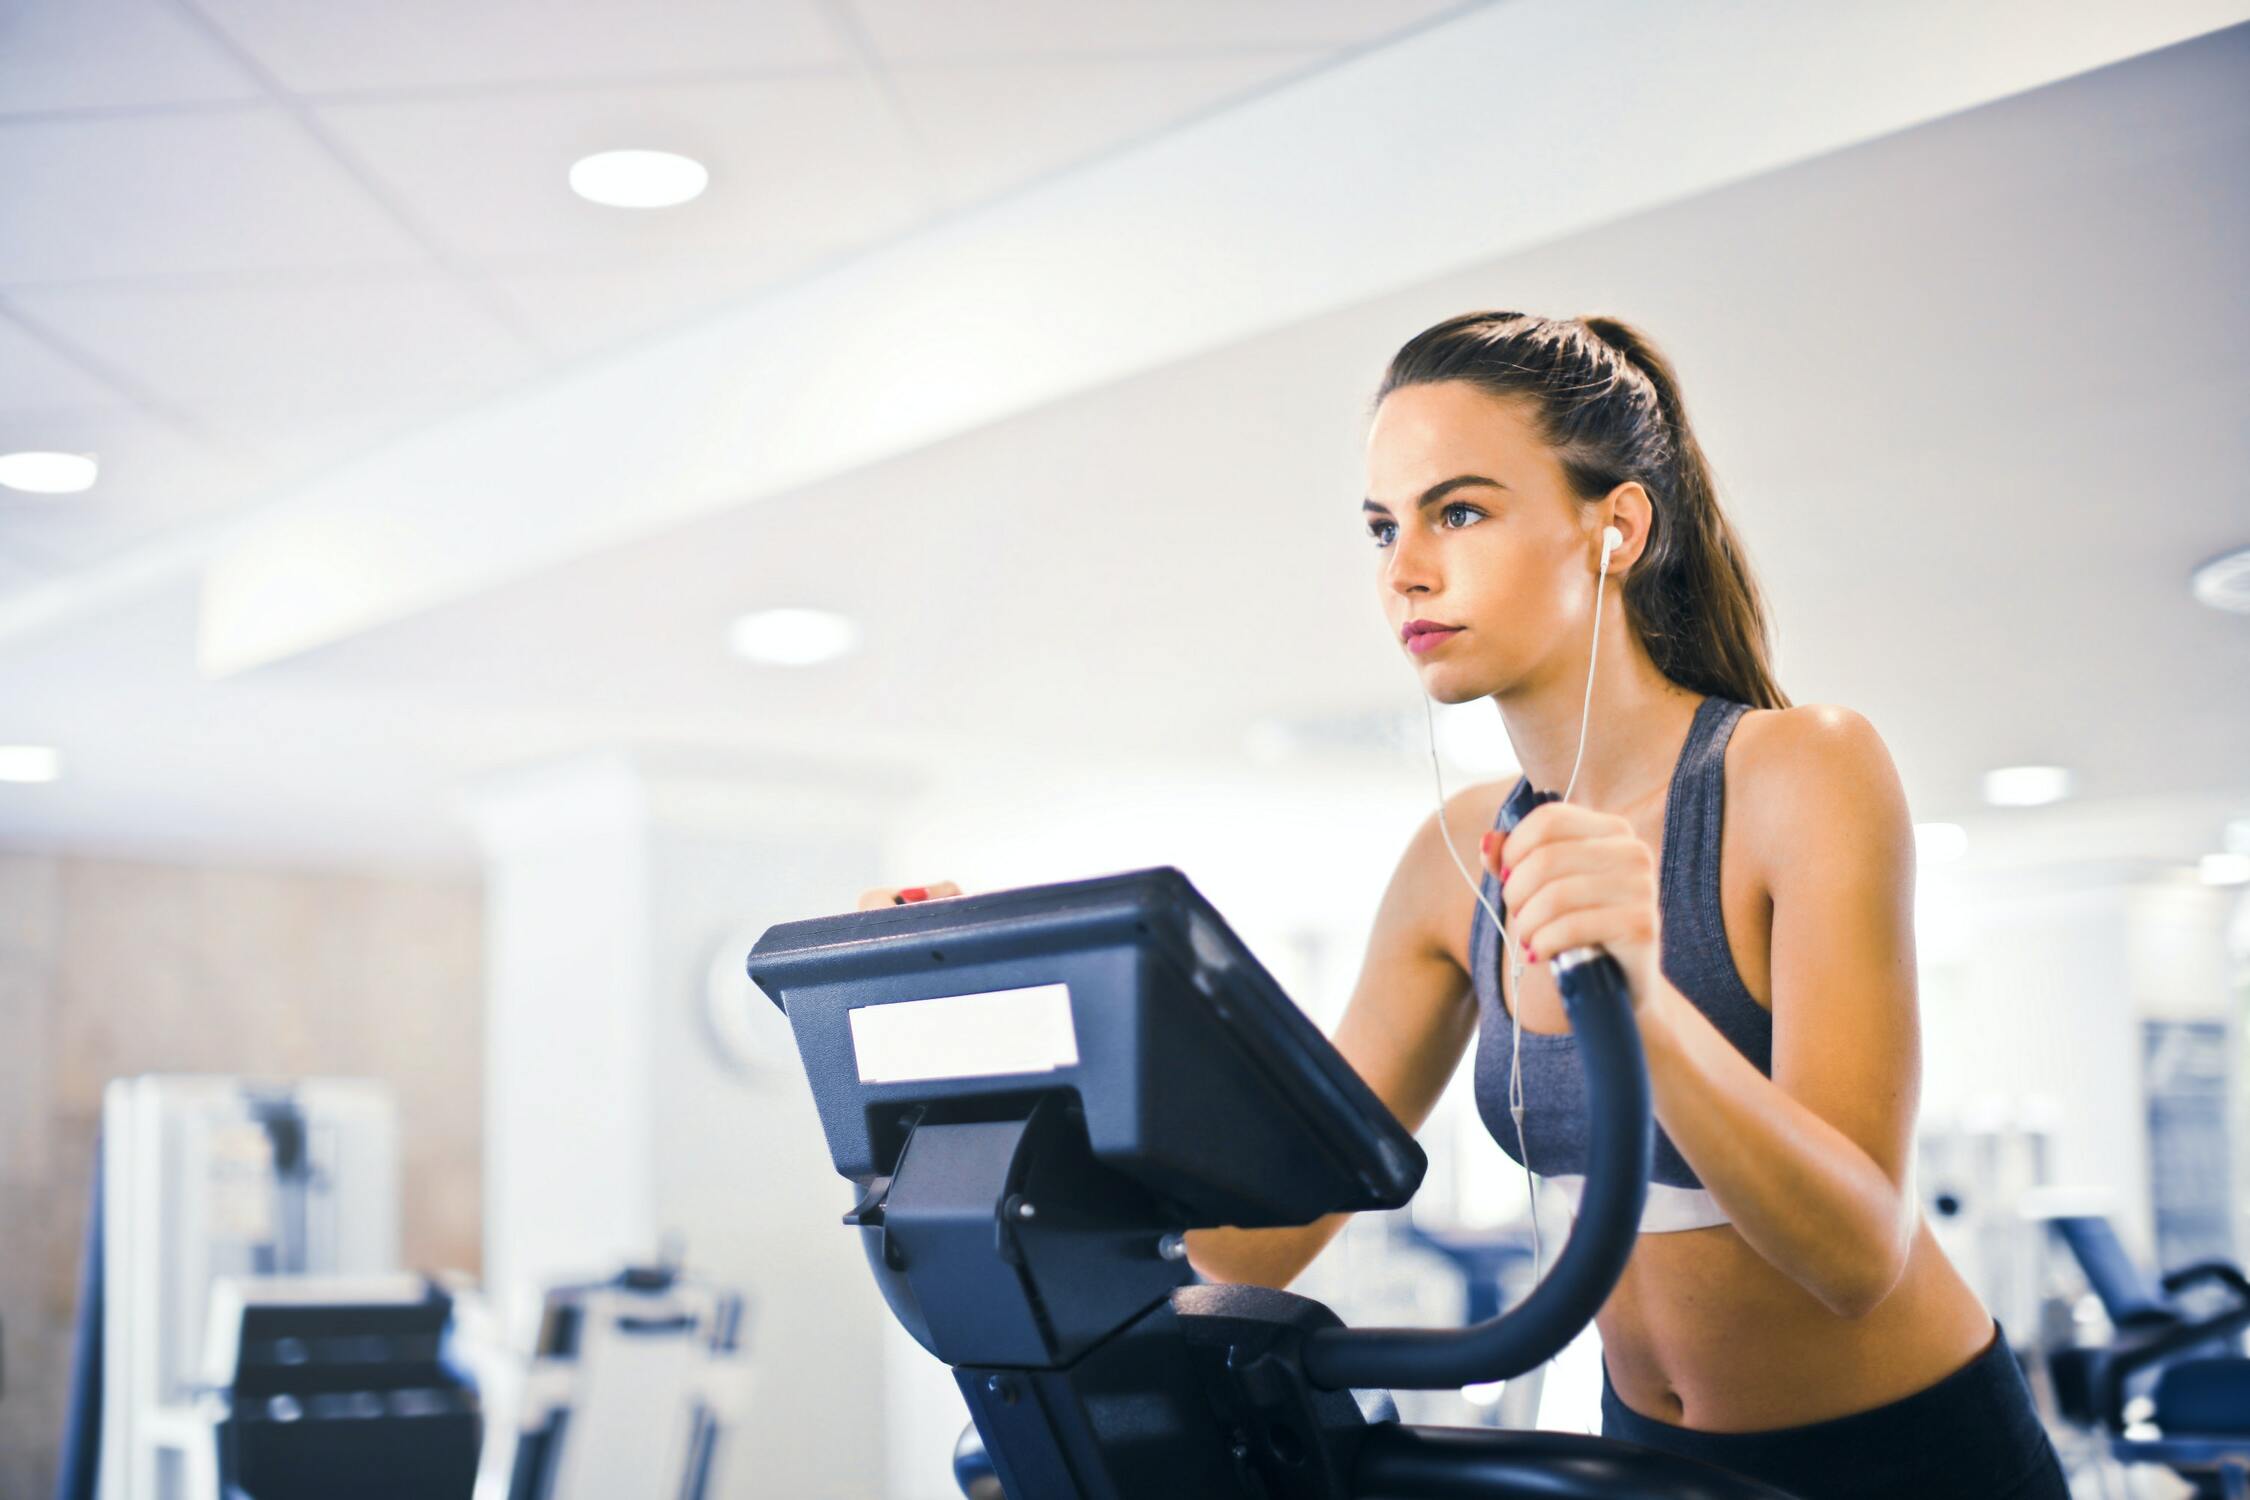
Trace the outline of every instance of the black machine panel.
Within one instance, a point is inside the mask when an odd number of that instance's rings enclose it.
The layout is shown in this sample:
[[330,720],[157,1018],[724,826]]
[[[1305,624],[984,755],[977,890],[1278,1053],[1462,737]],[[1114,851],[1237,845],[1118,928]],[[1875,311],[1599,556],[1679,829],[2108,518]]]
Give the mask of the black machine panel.
[[[1153,1193],[1185,1227],[1296,1225],[1334,1211],[1397,1207],[1411,1197],[1427,1166],[1422,1150],[1180,871],[1167,865],[1102,877],[779,923],[764,933],[748,958],[750,978],[790,1016],[838,1172],[865,1185],[890,1174],[914,1124],[1021,1118],[1033,1096],[1063,1090],[1079,1102],[1092,1155]],[[859,1009],[950,998],[965,1004],[933,1007],[899,1038],[879,1038]],[[877,1042],[927,1060],[917,1078],[915,1062],[874,1061]],[[1053,1028],[1045,1051],[1026,1032]],[[1144,1054],[1157,1036],[1166,1038],[1161,1058]],[[991,1029],[988,1047],[970,1034]]]

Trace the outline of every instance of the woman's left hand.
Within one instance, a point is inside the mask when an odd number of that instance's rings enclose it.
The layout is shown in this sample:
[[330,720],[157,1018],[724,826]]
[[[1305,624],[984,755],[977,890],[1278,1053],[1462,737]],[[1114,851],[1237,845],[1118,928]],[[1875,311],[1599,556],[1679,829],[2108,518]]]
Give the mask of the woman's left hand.
[[1532,962],[1547,962],[1557,953],[1588,945],[1599,946],[1618,962],[1627,979],[1636,1014],[1649,1004],[1661,985],[1657,858],[1625,818],[1555,801],[1535,807],[1484,859],[1491,869],[1506,872],[1502,892],[1510,933],[1530,949]]

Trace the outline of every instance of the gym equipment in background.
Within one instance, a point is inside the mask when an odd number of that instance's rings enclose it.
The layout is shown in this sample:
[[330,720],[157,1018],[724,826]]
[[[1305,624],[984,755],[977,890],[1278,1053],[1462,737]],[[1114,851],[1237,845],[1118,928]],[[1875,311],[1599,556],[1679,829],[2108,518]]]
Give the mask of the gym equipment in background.
[[216,1480],[216,1439],[203,1378],[213,1290],[224,1278],[287,1275],[367,1275],[393,1272],[398,1258],[395,1119],[388,1091],[370,1082],[324,1079],[263,1083],[232,1077],[146,1075],[115,1080],[106,1088],[84,1265],[76,1367],[59,1496],[72,1500],[173,1500],[209,1493]]
[[[446,1348],[454,1304],[444,1291],[418,1277],[221,1277],[213,1291],[197,1426],[213,1433],[216,1487],[206,1491],[201,1476],[191,1476],[187,1490],[233,1500],[388,1500],[407,1495],[435,1500],[468,1500],[474,1490],[482,1435],[477,1385]],[[214,1466],[207,1458],[194,1466],[207,1474]]]
[[546,1294],[523,1405],[508,1492],[509,1500],[603,1500],[636,1494],[702,1500],[721,1437],[739,1413],[747,1392],[741,1294],[684,1276],[671,1266],[629,1267],[609,1281],[553,1288]]
[[[2196,1486],[2198,1496],[2250,1500],[2250,1358],[2243,1355],[2243,1331],[2250,1326],[2250,1284],[2239,1267],[2222,1260],[2203,1261],[2167,1272],[2153,1285],[2128,1255],[2106,1215],[2063,1214],[2047,1221],[2056,1236],[2068,1248],[2108,1316],[2113,1332],[2105,1345],[2050,1349],[2047,1360],[2058,1404],[2066,1418],[2107,1434],[2111,1454],[2120,1462],[2163,1464]],[[2217,1306],[2201,1311],[2188,1307],[2184,1296],[2199,1287],[2221,1292]]]
[[[1596,949],[1558,955],[1554,965],[1587,1076],[1591,1131],[1588,1181],[1573,1234],[1545,1280],[1508,1314],[1464,1329],[1348,1329],[1321,1303],[1264,1287],[1194,1284],[1182,1236],[1193,1227],[1301,1225],[1331,1211],[1397,1207],[1410,1197],[1427,1166],[1420,1148],[1176,868],[778,923],[749,953],[750,978],[788,1013],[837,1171],[861,1190],[851,1223],[887,1302],[918,1342],[954,1369],[996,1476],[1011,1500],[1114,1500],[1157,1493],[1185,1497],[1688,1497],[1773,1500],[1779,1491],[1737,1475],[1628,1444],[1561,1433],[1411,1427],[1369,1418],[1355,1387],[1452,1388],[1516,1376],[1545,1362],[1590,1320],[1620,1275],[1636,1235],[1652,1147],[1649,1087],[1621,971]],[[1522,787],[1501,815],[1509,827],[1541,799]]]
[[1918,1131],[1916,1176],[1932,1230],[1951,1261],[2003,1327],[2022,1339],[2039,1325],[2046,1259],[2040,1231],[2026,1219],[2025,1205],[2052,1200],[2056,1137],[2055,1102],[2046,1096],[2014,1097],[1994,1095],[1982,1098],[1959,1118],[1926,1118]]

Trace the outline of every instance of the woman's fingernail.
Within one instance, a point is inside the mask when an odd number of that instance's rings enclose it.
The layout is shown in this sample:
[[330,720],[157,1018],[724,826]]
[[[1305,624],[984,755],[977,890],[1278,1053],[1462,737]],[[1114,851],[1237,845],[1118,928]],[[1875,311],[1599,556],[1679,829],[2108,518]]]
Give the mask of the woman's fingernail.
[[1511,870],[1507,867],[1502,867],[1500,871],[1500,877],[1503,882],[1507,881],[1510,876]]
[[897,894],[904,901],[920,901],[928,898],[928,892],[926,888],[918,887],[904,888]]
[[1481,850],[1484,856],[1489,859],[1493,851],[1494,834],[1489,831],[1482,835],[1480,843]]

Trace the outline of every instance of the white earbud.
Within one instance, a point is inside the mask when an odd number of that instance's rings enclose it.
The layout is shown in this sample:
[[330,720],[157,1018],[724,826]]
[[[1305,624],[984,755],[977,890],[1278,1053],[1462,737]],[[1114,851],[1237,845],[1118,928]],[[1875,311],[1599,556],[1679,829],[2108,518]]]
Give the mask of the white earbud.
[[1613,552],[1623,545],[1624,539],[1621,531],[1613,525],[1604,526],[1602,535],[1603,551],[1602,556],[1604,563]]

